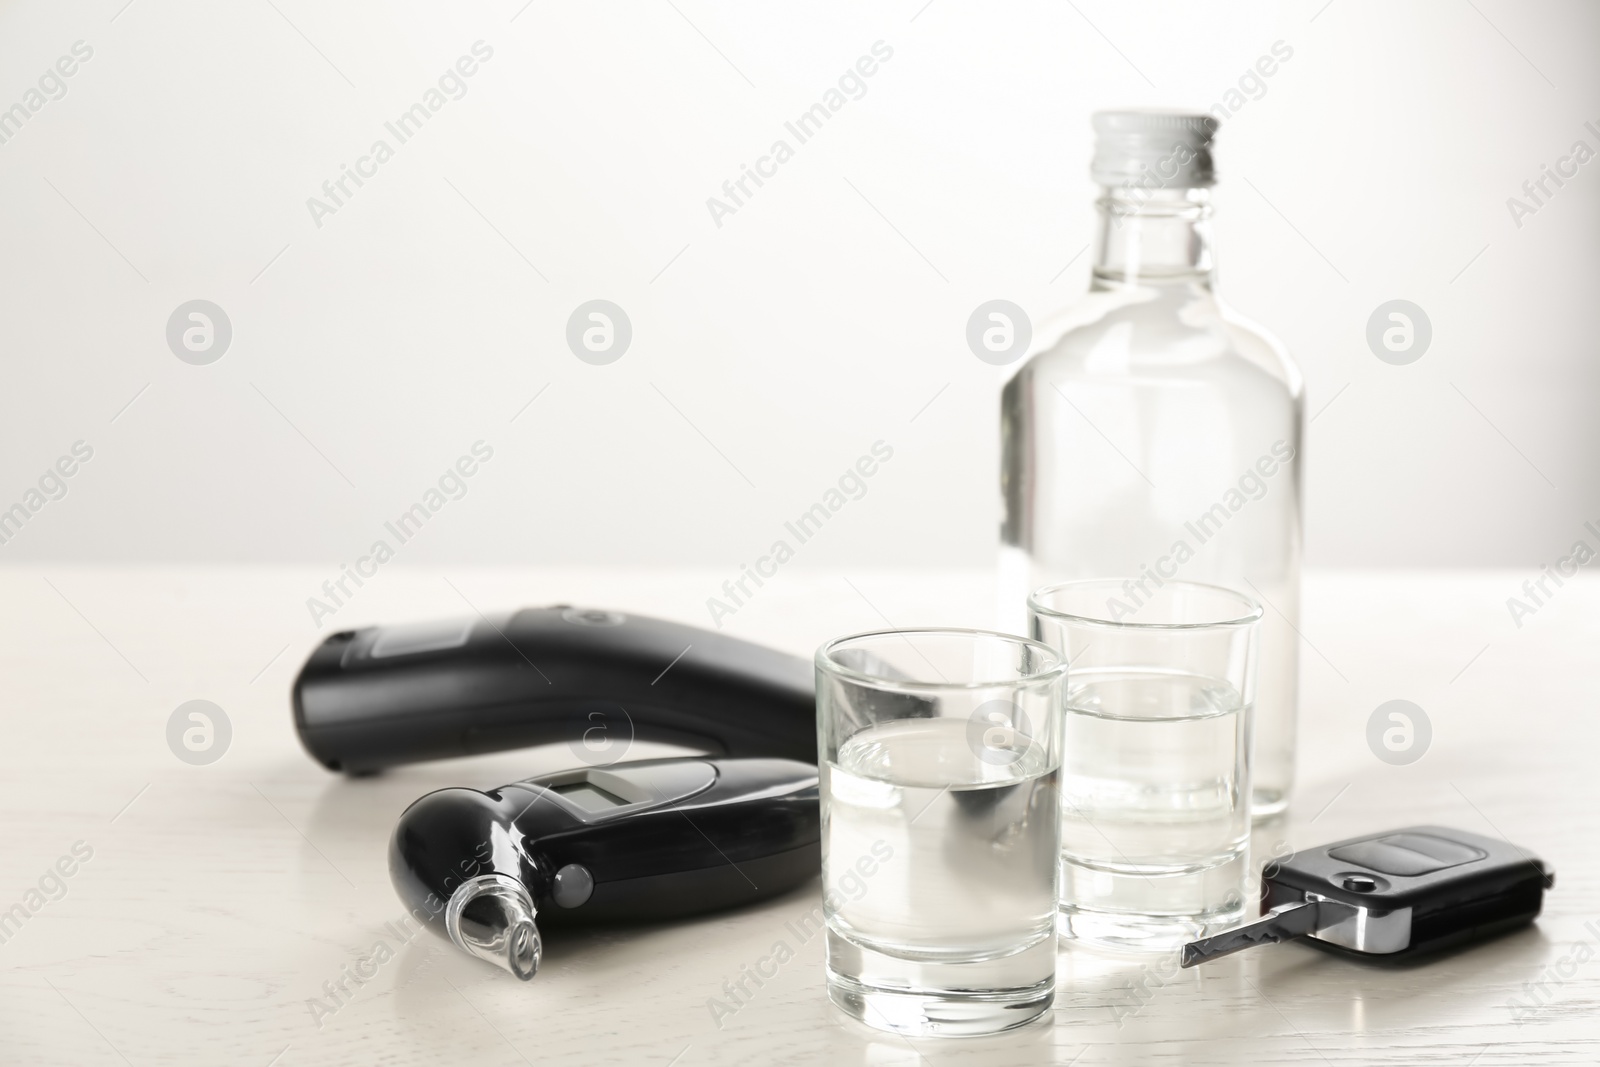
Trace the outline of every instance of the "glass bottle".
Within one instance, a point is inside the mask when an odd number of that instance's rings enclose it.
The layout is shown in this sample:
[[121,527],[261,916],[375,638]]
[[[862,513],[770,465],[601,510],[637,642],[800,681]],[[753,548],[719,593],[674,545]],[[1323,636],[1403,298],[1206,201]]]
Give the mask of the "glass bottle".
[[1002,399],[1002,497],[1001,602],[1005,625],[1017,628],[1027,593],[1050,582],[1084,578],[1124,578],[1122,609],[1132,614],[1163,581],[1179,578],[1225,586],[1248,594],[1263,604],[1254,731],[1252,814],[1259,820],[1284,811],[1293,779],[1297,696],[1303,386],[1299,370],[1276,339],[1224,308],[1214,291],[1209,192],[1214,179],[1210,147],[1219,123],[1208,115],[1121,111],[1097,113],[1093,177],[1100,185],[1097,254],[1089,294],[1066,315],[1035,330],[1034,353],[1004,387]]

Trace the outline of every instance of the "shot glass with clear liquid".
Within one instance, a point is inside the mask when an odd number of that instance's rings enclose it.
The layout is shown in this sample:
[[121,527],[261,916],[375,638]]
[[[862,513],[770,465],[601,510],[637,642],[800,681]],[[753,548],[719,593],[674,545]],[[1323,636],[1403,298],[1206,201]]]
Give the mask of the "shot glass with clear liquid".
[[1043,644],[1012,635],[970,630],[909,630],[844,636],[819,648],[816,661],[828,992],[833,1003],[870,1026],[916,1036],[985,1034],[1020,1026],[1046,1012],[1054,1000],[1060,803],[1057,794],[1065,659]]
[[1060,785],[1062,832],[1060,903],[1062,936],[1105,947],[1163,951],[1237,923],[1243,918],[1250,828],[1250,761],[1259,605],[1243,594],[1216,586],[1170,580],[1157,587],[1149,576],[1141,580],[1088,580],[1045,586],[1029,597],[1031,634],[1071,662],[1066,688]]

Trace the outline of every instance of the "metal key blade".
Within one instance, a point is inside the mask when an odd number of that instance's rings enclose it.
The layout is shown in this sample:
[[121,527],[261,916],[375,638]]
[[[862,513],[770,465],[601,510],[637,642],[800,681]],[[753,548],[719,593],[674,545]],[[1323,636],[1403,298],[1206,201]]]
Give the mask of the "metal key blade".
[[1273,909],[1256,921],[1235,929],[1187,944],[1182,950],[1181,967],[1188,968],[1257,945],[1295,939],[1335,924],[1355,914],[1358,909],[1333,901],[1322,900],[1285,904]]

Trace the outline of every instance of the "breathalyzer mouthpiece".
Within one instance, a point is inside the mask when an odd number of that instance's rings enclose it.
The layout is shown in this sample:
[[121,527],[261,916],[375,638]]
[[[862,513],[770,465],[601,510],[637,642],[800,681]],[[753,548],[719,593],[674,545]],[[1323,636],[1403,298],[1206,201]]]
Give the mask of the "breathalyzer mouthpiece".
[[445,912],[446,931],[453,943],[466,952],[504,968],[521,980],[531,979],[537,971],[542,953],[542,942],[535,922],[536,910],[528,890],[515,879],[501,874],[490,874],[473,878],[463,883],[451,896]]

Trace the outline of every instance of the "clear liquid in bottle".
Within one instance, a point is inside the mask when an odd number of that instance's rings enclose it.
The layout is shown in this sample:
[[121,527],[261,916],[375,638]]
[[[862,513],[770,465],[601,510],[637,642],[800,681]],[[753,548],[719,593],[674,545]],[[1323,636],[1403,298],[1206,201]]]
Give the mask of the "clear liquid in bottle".
[[1213,583],[1241,591],[1263,604],[1254,726],[1251,812],[1258,820],[1284,811],[1293,780],[1297,697],[1303,387],[1299,370],[1278,342],[1222,305],[1215,294],[1210,232],[1211,141],[1217,124],[1211,116],[1114,112],[1097,114],[1098,250],[1090,293],[1066,315],[1036,329],[1035,353],[1008,382],[1002,395],[1002,544],[1000,601],[1004,625],[1025,633],[1025,596],[1046,583],[1083,578],[1127,578],[1122,604],[1134,614],[1152,589],[1171,579]]

